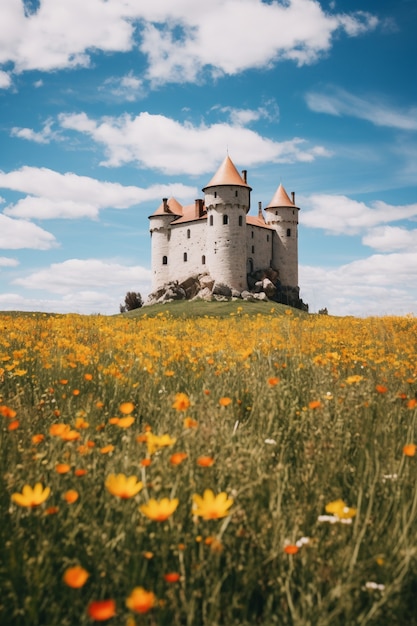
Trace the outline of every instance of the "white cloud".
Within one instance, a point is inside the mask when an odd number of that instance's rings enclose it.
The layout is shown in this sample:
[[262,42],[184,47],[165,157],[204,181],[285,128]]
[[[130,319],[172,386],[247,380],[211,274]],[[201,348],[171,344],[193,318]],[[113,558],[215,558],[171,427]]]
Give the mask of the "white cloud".
[[188,122],[183,124],[165,116],[142,112],[136,118],[126,114],[117,118],[107,117],[98,122],[91,120],[85,113],[77,114],[62,114],[59,118],[63,128],[75,130],[90,135],[95,141],[104,145],[107,158],[101,165],[118,166],[130,162],[137,162],[140,166],[161,171],[167,174],[186,174],[195,175],[215,170],[224,157],[227,147],[237,163],[243,163],[248,166],[266,162],[281,162],[312,161],[318,156],[330,156],[329,152],[322,146],[308,146],[307,140],[296,138],[282,142],[275,142],[247,128],[223,123],[195,126]]
[[[151,280],[151,271],[141,266],[126,266],[114,261],[109,261],[94,259],[69,259],[61,263],[57,263],[14,280],[14,284],[29,290],[36,290],[43,293],[41,298],[32,298],[23,310],[39,310],[39,306],[44,310],[60,312],[69,312],[114,314],[119,312],[119,304],[123,302],[125,294],[129,291],[139,291],[144,298],[150,292]],[[13,300],[9,308],[15,308]],[[0,296],[0,308],[2,308],[2,300]],[[48,294],[55,294],[52,299]]]
[[120,52],[132,50],[139,40],[140,49],[148,61],[147,77],[153,82],[194,81],[207,69],[213,74],[234,74],[254,67],[267,67],[283,59],[293,60],[299,65],[315,62],[330,50],[335,35],[341,31],[350,36],[356,36],[375,28],[378,22],[377,18],[365,12],[332,14],[325,12],[316,0],[289,0],[284,3],[266,3],[259,0],[213,0],[209,3],[201,3],[194,0],[139,2],[135,0],[114,1],[90,0],[42,0],[37,11],[25,16],[24,3],[17,0],[3,0],[0,28],[0,63],[13,63],[17,72],[36,69],[48,71],[79,66],[88,67],[91,63],[91,51]]
[[371,315],[403,315],[409,313],[417,314],[417,251],[382,255],[378,254],[335,268],[300,266],[300,293],[304,301],[309,303],[311,312],[327,307],[330,314],[366,316]]
[[379,225],[417,217],[417,204],[394,206],[381,201],[372,202],[370,206],[341,195],[315,194],[303,199],[302,204],[304,209],[300,216],[300,221],[304,226],[323,229],[328,233],[336,235],[342,234],[349,235],[359,234],[368,229]]
[[53,124],[52,120],[48,119],[45,123],[41,131],[37,132],[32,129],[28,128],[24,128],[14,127],[11,130],[11,135],[26,140],[44,144],[50,143],[51,140],[57,140],[60,138],[58,132],[52,129]]
[[306,101],[309,108],[313,111],[321,113],[326,113],[335,116],[347,115],[368,121],[377,126],[381,126],[394,128],[402,130],[417,130],[417,107],[410,107],[404,110],[396,109],[391,105],[385,104],[380,97],[371,96],[366,98],[362,98],[349,93],[345,90],[333,87],[329,87],[325,92],[310,92],[306,94]]
[[24,220],[13,219],[0,213],[0,249],[24,249],[22,248],[33,249],[46,250],[56,246],[57,242],[52,234],[44,230],[38,226],[28,221]]
[[6,257],[0,257],[0,267],[16,267],[18,264],[19,266],[19,261],[17,259]]
[[407,250],[412,251],[417,248],[417,229],[409,230],[399,227],[385,226],[381,226],[370,230],[362,239],[363,244],[373,248],[382,252],[390,252],[398,250]]
[[100,87],[100,91],[104,92],[107,97],[110,94],[119,100],[123,100],[131,102],[143,97],[145,96],[145,91],[143,81],[134,75],[132,71],[126,75],[121,77],[113,77],[105,80],[102,87]]
[[269,99],[261,106],[256,109],[240,109],[228,106],[223,107],[217,106],[213,107],[212,110],[218,110],[223,113],[226,113],[229,117],[231,124],[237,126],[245,126],[251,123],[264,119],[275,122],[279,120],[279,107],[274,99]]
[[12,82],[12,80],[10,74],[4,71],[0,70],[0,89],[7,89],[11,86]]
[[30,194],[4,209],[4,213],[10,216],[25,218],[47,219],[58,218],[75,219],[85,217],[92,219],[97,218],[100,210],[107,208],[123,209],[150,200],[160,200],[164,197],[190,198],[195,196],[197,189],[179,183],[160,185],[156,184],[146,188],[141,188],[133,186],[124,186],[118,183],[103,182],[95,179],[70,173],[63,174],[46,168],[38,168],[26,166],[8,173],[0,172],[0,187],[24,193]]

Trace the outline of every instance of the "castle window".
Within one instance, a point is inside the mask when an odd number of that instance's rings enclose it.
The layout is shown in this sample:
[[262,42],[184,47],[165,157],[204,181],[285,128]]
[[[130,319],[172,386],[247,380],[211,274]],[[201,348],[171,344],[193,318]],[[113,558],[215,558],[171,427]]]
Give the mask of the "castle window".
[[243,224],[243,218],[241,214],[239,217],[239,226],[242,226]]
[[223,215],[223,224],[226,225],[228,224],[228,215]]
[[255,251],[255,247],[253,245],[251,248],[252,253],[256,252]]
[[278,211],[275,211],[275,215],[277,216],[278,215]]
[[290,237],[291,235],[291,230],[289,227],[286,232],[287,237]]
[[190,229],[187,229],[187,238],[190,239],[191,233]]
[[213,215],[210,215],[209,221],[209,225],[212,226],[213,226]]
[[238,197],[238,190],[235,190],[235,197]]
[[188,258],[187,260],[187,254],[188,253],[184,252],[183,257],[184,262],[187,262]]
[[217,198],[217,193],[215,190],[214,194],[214,198]]
[[167,265],[168,261],[168,260],[167,256],[163,256],[162,259],[162,263],[163,265]]
[[269,241],[269,235],[267,233],[266,239],[268,243]]
[[205,265],[206,263],[206,258],[204,254],[202,257],[202,265]]
[[251,233],[251,237],[253,240],[254,236],[254,232],[252,229]]

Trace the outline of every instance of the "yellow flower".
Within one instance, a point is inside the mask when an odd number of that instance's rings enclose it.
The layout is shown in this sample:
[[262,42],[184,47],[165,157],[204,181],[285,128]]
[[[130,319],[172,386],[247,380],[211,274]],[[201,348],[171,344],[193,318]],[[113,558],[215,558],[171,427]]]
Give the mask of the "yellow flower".
[[350,519],[354,517],[357,512],[355,508],[348,507],[342,499],[338,499],[327,504],[325,508],[326,512],[333,514],[340,519]]
[[191,403],[187,394],[183,393],[177,393],[175,396],[175,400],[172,406],[172,408],[176,409],[178,411],[183,411],[187,410],[190,406]]
[[152,455],[155,452],[160,448],[170,446],[176,443],[176,439],[171,437],[167,434],[161,435],[159,436],[149,432],[146,435],[146,440],[148,453]]
[[193,515],[199,516],[206,520],[213,519],[218,519],[229,515],[229,509],[233,503],[233,499],[229,498],[226,492],[222,492],[216,495],[214,493],[211,489],[205,489],[203,496],[196,494],[193,495],[193,506],[192,511]]
[[180,501],[176,498],[170,500],[169,498],[163,498],[159,501],[152,498],[147,502],[149,503],[144,504],[139,507],[140,511],[147,517],[152,520],[161,522],[167,520],[174,512],[177,508]]
[[106,480],[105,485],[108,491],[113,495],[124,499],[128,499],[138,494],[141,490],[143,486],[142,482],[137,480],[137,476],[130,476],[128,477],[124,474],[121,473],[117,475],[111,473]]
[[130,416],[125,416],[127,417],[119,418],[117,424],[120,428],[128,428],[134,423],[135,419],[134,417]]
[[154,593],[150,591],[147,591],[141,587],[135,587],[132,591],[130,595],[126,600],[126,606],[131,610],[138,613],[143,614],[148,612],[154,606],[156,602],[156,598]]
[[38,482],[33,488],[26,484],[23,488],[22,493],[13,493],[11,497],[12,501],[20,506],[29,507],[34,507],[39,505],[43,503],[49,497],[50,493],[50,488],[48,487],[43,488],[42,483]]

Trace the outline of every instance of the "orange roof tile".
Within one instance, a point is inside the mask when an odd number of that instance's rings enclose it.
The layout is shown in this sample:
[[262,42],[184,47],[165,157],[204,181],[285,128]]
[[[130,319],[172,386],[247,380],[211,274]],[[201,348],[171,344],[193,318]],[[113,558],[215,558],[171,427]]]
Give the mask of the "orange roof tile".
[[246,224],[264,228],[271,230],[275,230],[273,226],[266,223],[263,218],[256,216],[251,215],[247,215],[246,218]]
[[176,219],[172,223],[173,226],[179,223],[183,223],[207,218],[207,213],[203,207],[204,212],[201,216],[197,214],[195,204],[196,203],[188,205],[182,207],[182,216]]
[[250,186],[244,181],[242,177],[239,173],[228,155],[227,155],[223,162],[220,166],[216,173],[212,178],[208,184],[203,188],[203,192],[207,188],[214,186],[225,185],[235,185],[247,187],[250,189]]
[[287,206],[291,207],[295,207],[295,205],[289,197],[282,184],[280,184],[270,202],[266,208],[279,207],[283,207]]

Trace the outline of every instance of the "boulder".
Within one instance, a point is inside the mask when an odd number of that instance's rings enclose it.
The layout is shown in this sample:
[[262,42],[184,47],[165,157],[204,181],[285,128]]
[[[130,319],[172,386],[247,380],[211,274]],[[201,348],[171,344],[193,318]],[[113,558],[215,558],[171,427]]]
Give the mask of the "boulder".
[[212,290],[212,294],[217,296],[221,296],[226,298],[230,298],[232,296],[232,292],[230,287],[222,283],[219,283],[215,282],[215,283]]

